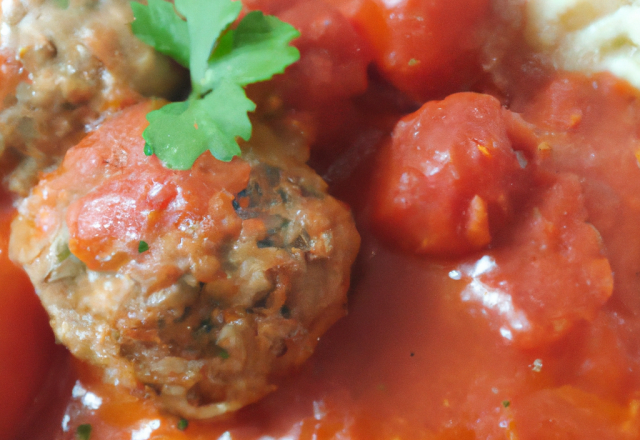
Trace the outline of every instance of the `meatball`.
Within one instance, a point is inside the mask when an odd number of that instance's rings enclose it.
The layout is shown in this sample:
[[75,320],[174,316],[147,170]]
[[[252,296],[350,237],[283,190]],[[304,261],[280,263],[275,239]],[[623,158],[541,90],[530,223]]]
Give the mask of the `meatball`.
[[187,172],[166,169],[155,156],[145,157],[141,134],[146,125],[145,113],[160,104],[153,102],[132,106],[104,124],[68,151],[59,169],[44,176],[28,198],[22,201],[11,231],[10,256],[25,267],[47,311],[56,336],[76,356],[104,368],[105,378],[156,399],[168,410],[189,418],[211,418],[253,402],[275,389],[274,380],[292,370],[310,356],[321,334],[344,314],[351,267],[361,242],[348,207],[327,194],[325,182],[302,162],[298,146],[263,126],[255,125],[253,140],[243,146],[243,156],[224,163],[206,153]]
[[24,195],[35,182],[37,171],[58,161],[69,147],[76,143],[102,118],[109,114],[140,101],[143,95],[169,97],[182,87],[184,75],[181,68],[140,41],[132,34],[130,24],[134,18],[128,0],[70,0],[66,2],[54,0],[2,0],[0,18],[2,29],[0,41],[0,155],[6,158],[18,152],[18,158],[24,159],[11,181],[12,189]]

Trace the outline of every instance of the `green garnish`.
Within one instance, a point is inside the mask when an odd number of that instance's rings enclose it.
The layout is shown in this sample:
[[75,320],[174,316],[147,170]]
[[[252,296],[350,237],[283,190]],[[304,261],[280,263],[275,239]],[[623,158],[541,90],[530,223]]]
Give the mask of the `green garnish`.
[[181,431],[182,431],[186,430],[189,424],[188,420],[183,418],[182,418],[178,421],[177,425],[177,429]]
[[91,434],[92,428],[91,424],[82,424],[77,427],[76,434],[76,436],[78,440],[89,440]]
[[508,400],[504,400],[502,403],[502,404],[504,408],[508,408],[510,405],[510,401]]
[[146,242],[141,240],[139,243],[138,247],[138,251],[139,253],[143,253],[149,250],[149,246]]
[[243,86],[269,79],[299,59],[299,51],[289,43],[300,34],[294,27],[272,16],[266,16],[260,11],[249,12],[234,29],[230,27],[239,16],[242,6],[239,1],[225,0],[175,0],[175,9],[186,18],[186,22],[178,15],[171,4],[163,0],[149,0],[147,6],[132,1],[134,19],[132,30],[138,38],[190,69],[192,91],[186,101],[169,104],[148,114],[149,125],[142,135],[145,140],[145,154],[158,156],[168,168],[188,170],[200,155],[209,150],[218,160],[229,161],[240,153],[237,137],[247,140],[251,137],[251,125],[247,113],[255,109],[255,104],[247,98]]
[[218,347],[218,357],[220,357],[222,359],[228,359],[230,356],[229,352],[226,350],[220,347]]
[[185,67],[189,67],[189,36],[186,22],[177,15],[172,4],[163,0],[148,0],[148,6],[135,2],[131,4],[135,19],[131,25],[134,35],[145,43],[153,47],[159,52],[169,56]]

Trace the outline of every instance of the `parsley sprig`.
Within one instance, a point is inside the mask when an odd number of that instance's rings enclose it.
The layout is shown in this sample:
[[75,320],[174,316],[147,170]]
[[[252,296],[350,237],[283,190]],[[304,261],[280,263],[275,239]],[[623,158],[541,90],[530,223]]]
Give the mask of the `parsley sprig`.
[[[219,160],[228,161],[240,153],[237,137],[247,140],[251,137],[251,124],[247,113],[255,110],[255,104],[245,95],[244,86],[269,79],[299,59],[299,51],[289,43],[300,34],[292,25],[258,11],[249,12],[235,27],[231,26],[239,17],[242,7],[240,1],[224,0],[175,0],[175,6],[164,0],[149,0],[147,6],[133,1],[131,5],[134,13],[133,32],[141,40],[190,69],[192,91],[186,101],[171,103],[146,115],[149,125],[143,134],[146,154],[158,156],[168,168],[188,170],[197,158],[208,150]],[[186,20],[176,13],[176,9]]]

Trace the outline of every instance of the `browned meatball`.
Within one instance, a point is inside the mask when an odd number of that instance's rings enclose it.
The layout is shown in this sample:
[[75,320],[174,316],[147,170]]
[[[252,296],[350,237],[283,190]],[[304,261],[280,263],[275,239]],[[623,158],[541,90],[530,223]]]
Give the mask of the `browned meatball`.
[[253,141],[243,146],[243,156],[225,164],[205,153],[188,172],[167,170],[156,158],[143,155],[145,115],[153,104],[140,104],[124,111],[69,150],[59,170],[45,176],[19,208],[19,217],[14,221],[10,247],[11,257],[25,266],[50,317],[57,338],[77,356],[104,368],[106,380],[132,388],[143,388],[169,410],[190,418],[211,418],[255,401],[274,389],[273,380],[293,369],[310,356],[320,335],[344,313],[351,265],[355,258],[360,240],[348,208],[327,194],[325,182],[300,160],[301,151],[262,125],[255,127]]
[[140,41],[132,34],[130,24],[134,18],[128,0],[68,0],[68,6],[59,0],[3,0],[0,12],[0,23],[2,30],[0,37],[0,79],[3,83],[0,87],[0,156],[9,151],[25,159],[11,181],[12,189],[23,194],[35,183],[35,172],[60,160],[66,149],[79,141],[101,118],[139,101],[143,95],[168,97],[181,87],[183,74],[175,64]]

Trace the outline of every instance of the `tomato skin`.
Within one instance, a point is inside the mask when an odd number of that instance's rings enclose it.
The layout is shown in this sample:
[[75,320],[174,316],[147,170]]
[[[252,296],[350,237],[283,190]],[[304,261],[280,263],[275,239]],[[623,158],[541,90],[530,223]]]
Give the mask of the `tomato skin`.
[[482,26],[489,15],[490,0],[414,0],[396,1],[374,0],[331,0],[349,17],[374,48],[376,64],[382,73],[394,86],[420,102],[435,97],[442,97],[451,92],[462,89],[473,82],[481,72],[478,54],[483,43]]
[[302,34],[294,43],[301,53],[300,61],[289,68],[283,77],[284,83],[277,85],[283,89],[285,101],[299,107],[310,108],[329,103],[337,99],[347,98],[365,92],[368,83],[367,67],[371,59],[370,52],[366,43],[346,18],[335,8],[322,2],[314,1],[301,1],[296,5],[278,14],[279,18],[291,24]]
[[[244,0],[243,4],[246,10],[258,10],[274,15],[293,26],[300,32],[300,36],[291,43],[300,51],[300,60],[287,68],[283,75],[276,75],[269,85],[268,94],[275,95],[287,105],[296,109],[310,110],[329,105],[335,107],[335,101],[347,99],[365,92],[368,85],[367,67],[373,59],[372,52],[367,42],[356,30],[352,23],[335,7],[322,1],[302,0]],[[260,85],[250,87],[260,89]]]
[[461,255],[484,247],[490,243],[493,235],[512,216],[518,194],[524,192],[531,167],[523,168],[512,148],[511,137],[527,137],[509,133],[511,114],[501,108],[500,103],[490,96],[471,93],[459,93],[439,102],[429,102],[416,112],[402,119],[393,133],[391,145],[381,153],[375,185],[373,218],[380,235],[403,249],[421,254],[444,255]]
[[52,331],[48,324],[48,318],[37,297],[26,274],[9,260],[7,250],[10,224],[14,213],[7,200],[2,198],[0,212],[0,279],[3,283],[0,293],[0,397],[0,433],[10,440],[21,427],[23,416],[30,408],[44,383],[55,354],[56,348]]

